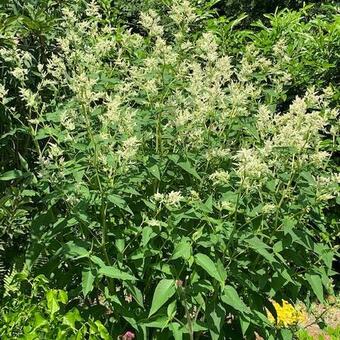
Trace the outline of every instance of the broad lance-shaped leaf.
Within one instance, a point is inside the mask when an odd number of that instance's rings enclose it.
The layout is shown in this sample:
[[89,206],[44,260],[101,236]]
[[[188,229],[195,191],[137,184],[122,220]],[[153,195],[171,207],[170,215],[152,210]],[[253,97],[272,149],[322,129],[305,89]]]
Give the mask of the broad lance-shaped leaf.
[[184,170],[192,175],[196,178],[200,180],[201,180],[201,178],[195,169],[187,159],[186,161],[180,162],[177,163],[177,165],[181,167]]
[[227,285],[224,290],[221,298],[223,302],[229,305],[235,309],[241,312],[249,312],[249,309],[244,303],[239,296],[237,292],[233,286]]
[[85,298],[89,292],[90,293],[93,289],[93,285],[95,278],[95,277],[92,272],[91,269],[88,268],[82,271],[82,291],[84,295]]
[[169,155],[168,158],[174,162],[177,165],[187,172],[192,175],[196,178],[200,180],[201,180],[201,178],[195,169],[191,164],[189,160],[187,159],[183,161],[179,161],[179,159],[180,159],[178,155]]
[[162,329],[166,327],[168,325],[169,321],[168,317],[164,315],[162,316],[160,316],[156,319],[155,320],[143,323],[142,323],[145,327],[152,328],[158,328]]
[[104,266],[99,269],[99,273],[105,276],[116,279],[127,281],[133,281],[137,278],[115,267],[111,266]]
[[324,301],[323,288],[322,281],[319,275],[313,274],[306,274],[305,277],[308,282],[310,285],[313,291],[317,297],[319,301],[323,303]]
[[250,322],[249,317],[248,317],[244,315],[240,315],[240,324],[243,336],[245,336],[248,329],[250,325]]
[[253,238],[244,240],[250,245],[250,246],[252,249],[262,256],[271,263],[277,262],[276,258],[266,249],[270,249],[270,247],[257,237],[253,237]]
[[137,303],[144,309],[143,296],[142,292],[132,283],[128,282],[125,282],[125,285],[132,295]]
[[23,173],[19,170],[14,169],[16,170],[11,170],[4,173],[0,174],[0,181],[7,181],[19,178],[23,176]]
[[86,257],[88,257],[90,254],[88,250],[81,246],[76,244],[74,241],[70,241],[66,243],[63,248],[66,254],[74,259],[78,259]]
[[128,212],[133,215],[133,213],[131,209],[129,207],[124,199],[120,196],[115,194],[112,194],[108,196],[108,200],[115,205],[120,208]]
[[215,264],[207,255],[201,253],[194,255],[195,261],[195,263],[205,270],[209,275],[217,280],[223,284],[224,282],[223,278],[221,277],[217,268]]
[[207,315],[207,322],[210,334],[212,340],[220,340],[221,338],[221,331],[225,322],[225,307],[220,304],[220,303],[217,304],[209,302],[207,306],[206,317]]
[[170,279],[162,279],[158,284],[156,288],[153,296],[151,308],[149,313],[149,317],[156,313],[175,293],[176,292],[175,281]]
[[159,168],[157,164],[156,164],[152,165],[152,166],[148,168],[149,172],[157,179],[159,180],[161,179],[160,177],[160,173]]

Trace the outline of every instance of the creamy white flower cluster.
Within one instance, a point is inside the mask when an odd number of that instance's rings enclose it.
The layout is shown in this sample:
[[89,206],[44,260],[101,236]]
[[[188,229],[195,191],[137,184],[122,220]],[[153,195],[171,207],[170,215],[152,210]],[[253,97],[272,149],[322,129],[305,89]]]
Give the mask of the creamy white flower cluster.
[[[322,149],[322,134],[330,134],[335,142],[339,132],[338,111],[329,105],[334,92],[330,86],[321,92],[311,87],[305,94],[292,100],[289,107],[281,112],[276,105],[291,80],[285,64],[289,61],[284,40],[277,41],[271,58],[263,56],[253,44],[249,44],[240,58],[233,58],[222,51],[219,38],[214,32],[205,31],[197,35],[190,35],[190,27],[199,17],[191,1],[172,1],[166,20],[153,10],[140,14],[140,24],[146,29],[146,36],[116,29],[109,24],[103,24],[97,2],[88,2],[85,18],[66,4],[64,11],[63,34],[57,38],[58,50],[48,58],[46,65],[39,65],[35,72],[40,75],[41,81],[35,90],[29,89],[26,80],[31,71],[32,56],[16,47],[11,50],[1,48],[2,57],[11,62],[11,73],[20,84],[20,95],[29,112],[34,112],[36,128],[50,129],[59,138],[51,137],[51,142],[66,150],[59,157],[52,145],[42,151],[48,162],[41,162],[41,166],[56,171],[50,163],[59,162],[63,154],[86,154],[90,170],[100,172],[98,176],[112,182],[118,177],[134,171],[141,173],[147,156],[154,155],[164,160],[168,154],[177,154],[185,158],[189,155],[196,155],[198,169],[203,173],[200,187],[218,191],[220,187],[255,191],[269,180],[277,177],[279,173],[298,171],[307,165],[317,169],[324,169],[332,153]],[[155,173],[152,201],[175,209],[186,201],[200,201],[200,193],[192,188],[192,195],[184,196],[182,189],[174,187],[159,193],[159,174]],[[219,209],[231,212],[235,209],[234,202],[221,201]],[[275,210],[272,203],[263,204],[263,213],[269,215]],[[8,92],[5,84],[0,86],[0,99],[3,103]],[[42,92],[49,92],[52,99],[43,104]],[[47,108],[54,108],[56,117],[48,119]],[[320,190],[321,195],[334,196],[334,192]],[[171,25],[162,25],[171,21]],[[325,199],[331,196],[319,196]]]

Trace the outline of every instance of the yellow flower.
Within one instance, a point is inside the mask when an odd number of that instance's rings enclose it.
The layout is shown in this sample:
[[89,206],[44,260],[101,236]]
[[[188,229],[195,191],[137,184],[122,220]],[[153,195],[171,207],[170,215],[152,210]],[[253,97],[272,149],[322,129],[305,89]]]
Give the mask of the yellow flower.
[[[282,300],[282,305],[274,301],[273,304],[277,314],[277,319],[276,326],[279,327],[287,327],[292,326],[305,321],[306,320],[306,316],[304,312],[301,308],[296,308],[285,300]],[[273,323],[275,323],[275,319],[273,315],[268,311],[267,310],[268,319]]]

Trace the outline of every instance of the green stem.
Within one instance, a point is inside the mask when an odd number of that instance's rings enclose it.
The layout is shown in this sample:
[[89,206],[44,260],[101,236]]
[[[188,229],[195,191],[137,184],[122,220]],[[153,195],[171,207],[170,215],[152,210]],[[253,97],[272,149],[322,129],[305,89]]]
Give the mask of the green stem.
[[184,291],[182,287],[178,287],[178,292],[179,296],[183,303],[187,320],[187,325],[189,333],[189,336],[190,340],[194,340],[194,334],[193,329],[192,322],[189,310],[187,305],[186,296]]
[[244,176],[243,176],[238,192],[235,208],[234,213],[234,219],[233,228],[226,246],[226,250],[228,250],[229,247],[234,238],[234,234],[236,233],[237,225],[237,220],[238,214],[237,216],[239,204],[242,188],[244,181]]
[[105,257],[108,264],[109,265],[111,265],[111,261],[110,260],[106,249],[107,237],[107,227],[106,218],[107,204],[103,202],[102,201],[101,211],[102,229],[102,239],[101,244],[104,254]]
[[[97,182],[99,188],[101,199],[101,208],[100,215],[102,231],[102,235],[101,246],[107,265],[111,266],[111,262],[107,250],[106,246],[107,242],[107,225],[106,221],[107,217],[107,205],[105,195],[102,186],[99,174],[99,166],[98,147],[93,134],[90,121],[87,110],[83,102],[81,106],[83,111],[85,119],[87,132],[94,149],[94,162],[95,171]],[[110,292],[113,293],[114,291],[114,283],[112,278],[108,278],[108,283]]]
[[86,124],[87,131],[91,142],[93,144],[94,150],[94,155],[95,169],[97,181],[97,183],[102,197],[103,195],[103,191],[100,179],[99,172],[98,149],[97,144],[93,135],[90,122],[86,108],[84,104],[82,102],[82,108],[84,113]]

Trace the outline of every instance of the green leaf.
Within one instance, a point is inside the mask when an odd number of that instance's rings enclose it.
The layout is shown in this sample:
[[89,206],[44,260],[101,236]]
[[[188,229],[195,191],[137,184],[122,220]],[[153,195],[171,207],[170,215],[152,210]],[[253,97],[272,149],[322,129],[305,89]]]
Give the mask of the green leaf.
[[187,159],[186,161],[180,162],[177,163],[177,165],[181,167],[184,170],[195,177],[196,178],[200,180],[201,180],[201,178],[195,169]]
[[[145,247],[148,243],[152,237],[153,231],[151,227],[147,226],[142,228],[142,238],[141,245]],[[154,235],[156,235],[155,233]]]
[[143,296],[142,292],[134,285],[132,284],[133,283],[127,282],[123,285],[125,285],[132,295],[137,303],[144,309]]
[[[204,333],[209,330],[208,329],[205,324],[201,321],[198,320],[198,321],[192,323],[192,329],[194,333],[197,332],[204,332]],[[183,326],[182,327],[182,332],[188,334],[189,332],[188,327],[189,326],[185,325]]]
[[58,292],[56,291],[58,290],[50,290],[46,293],[47,305],[48,309],[51,316],[53,317],[54,314],[60,309],[57,297]]
[[222,201],[230,202],[231,203],[235,203],[237,202],[238,194],[238,193],[232,191],[228,191],[222,194]]
[[241,312],[249,312],[248,308],[241,299],[238,294],[234,287],[227,285],[224,290],[221,298],[223,302],[229,305],[235,309]]
[[58,301],[64,304],[66,304],[68,301],[68,295],[67,291],[63,290],[58,290]]
[[90,254],[88,250],[83,247],[78,245],[73,241],[70,241],[66,243],[64,247],[64,250],[66,254],[74,259],[81,259],[79,258],[89,257]]
[[188,238],[182,238],[180,242],[176,245],[172,257],[173,260],[177,259],[180,257],[181,257],[186,260],[187,260],[190,258],[191,254],[191,245]]
[[134,276],[123,271],[115,267],[111,266],[104,266],[106,267],[102,267],[99,269],[99,273],[105,276],[116,279],[127,281],[133,281],[138,280]]
[[159,168],[157,164],[154,164],[154,165],[148,168],[149,172],[157,179],[160,181],[161,177],[160,179],[160,173]]
[[221,278],[223,282],[225,282],[227,278],[227,273],[224,267],[223,263],[219,257],[216,262],[216,267]]
[[82,291],[85,298],[89,292],[90,293],[93,289],[93,285],[95,278],[95,277],[92,272],[91,269],[88,268],[82,271]]
[[106,266],[104,261],[100,258],[94,255],[90,255],[90,260],[94,263],[100,267],[104,267]]
[[29,171],[28,163],[27,162],[18,151],[18,154],[20,162],[21,165],[24,170]]
[[117,238],[115,241],[115,247],[116,247],[118,252],[122,254],[124,252],[125,246],[125,239],[123,239]]
[[275,192],[278,181],[276,180],[269,180],[271,181],[267,181],[266,184],[265,184],[268,189],[273,193]]
[[308,184],[312,186],[316,184],[315,180],[310,172],[308,172],[304,171],[300,173],[300,175]]
[[40,312],[36,312],[34,315],[34,330],[36,330],[41,327],[49,323],[48,322],[43,316],[42,316]]
[[241,314],[240,317],[240,324],[243,336],[245,336],[246,333],[250,325],[250,320],[248,318]]
[[168,317],[164,316],[161,316],[156,319],[152,321],[144,323],[143,324],[142,322],[143,326],[150,328],[158,328],[162,329],[166,327],[167,326],[169,321],[168,322]]
[[269,246],[268,246],[262,241],[257,237],[253,237],[253,238],[244,240],[251,246],[251,247],[253,250],[262,256],[266,259],[271,263],[277,262],[277,260],[275,258],[267,249],[269,249]]
[[219,272],[215,264],[207,255],[201,253],[194,255],[195,261],[195,263],[205,270],[211,277],[215,278],[215,279],[223,284],[225,282],[224,281],[219,274]]
[[293,335],[292,330],[288,329],[281,329],[280,332],[280,339],[285,340],[291,340],[293,339]]
[[206,313],[208,326],[211,337],[212,340],[217,340],[222,339],[222,328],[224,324],[225,320],[225,309],[221,304],[217,304],[215,305],[209,304]]
[[195,169],[188,160],[183,161],[179,161],[179,156],[177,155],[169,155],[168,158],[174,162],[177,165],[187,172],[192,175],[196,178],[200,180],[201,180],[201,177],[200,177]]
[[175,293],[176,292],[175,281],[170,279],[162,279],[158,284],[155,290],[152,301],[151,308],[149,313],[149,317],[156,313]]
[[174,340],[182,340],[183,338],[183,333],[181,329],[181,327],[179,323],[174,322],[169,324],[169,328],[172,332],[172,336],[174,337]]
[[167,314],[169,321],[173,319],[175,317],[177,308],[177,302],[175,299],[173,302],[168,305],[167,310]]
[[323,303],[324,301],[323,289],[321,277],[319,275],[313,274],[306,274],[305,277],[319,301]]
[[78,322],[82,321],[82,317],[81,317],[79,312],[77,308],[73,308],[64,315],[62,323],[72,328],[73,329],[75,329],[75,323]]
[[205,203],[200,205],[201,210],[206,212],[208,213],[212,213],[213,211],[213,199],[211,194],[207,199]]
[[115,194],[112,194],[108,196],[108,200],[115,205],[120,208],[128,212],[133,215],[133,213],[131,209],[129,207],[124,199],[120,196]]
[[14,169],[16,170],[11,170],[4,173],[0,175],[0,181],[7,181],[15,179],[21,178],[23,175],[22,171],[18,170]]
[[105,327],[100,320],[96,320],[95,323],[95,324],[97,327],[99,333],[101,337],[101,339],[108,340],[112,339],[111,338],[111,337],[108,331]]

